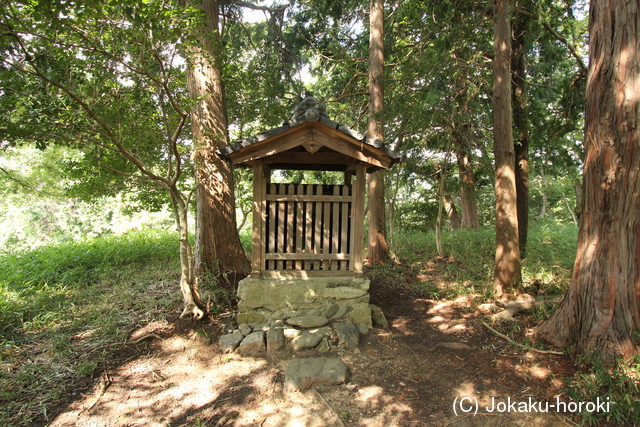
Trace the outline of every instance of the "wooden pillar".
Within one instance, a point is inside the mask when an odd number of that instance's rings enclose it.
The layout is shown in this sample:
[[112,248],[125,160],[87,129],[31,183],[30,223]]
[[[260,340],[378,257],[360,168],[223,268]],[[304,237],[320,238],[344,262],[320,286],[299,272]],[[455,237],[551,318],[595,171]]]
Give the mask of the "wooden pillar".
[[261,277],[262,270],[264,269],[265,249],[265,241],[266,200],[266,189],[267,181],[265,177],[265,169],[262,161],[256,161],[253,166],[254,170],[253,189],[253,218],[252,241],[252,265],[251,278],[257,279]]
[[351,251],[353,255],[353,269],[354,277],[363,277],[363,262],[364,222],[365,199],[366,183],[366,164],[361,163],[357,166],[356,173],[356,179],[352,194],[353,200],[352,230]]
[[353,170],[346,170],[344,173],[344,184],[347,185],[351,185],[353,174]]

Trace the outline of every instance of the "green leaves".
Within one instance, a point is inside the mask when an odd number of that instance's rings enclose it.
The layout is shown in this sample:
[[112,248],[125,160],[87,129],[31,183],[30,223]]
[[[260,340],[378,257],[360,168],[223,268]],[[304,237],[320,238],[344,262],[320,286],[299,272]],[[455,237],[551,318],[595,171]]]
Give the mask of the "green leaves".
[[189,165],[190,136],[186,126],[189,106],[184,73],[185,63],[180,42],[184,30],[196,21],[196,13],[190,8],[175,3],[140,1],[123,5],[118,1],[70,3],[60,1],[40,2],[14,1],[0,8],[0,15],[11,32],[3,36],[4,55],[0,61],[0,109],[3,113],[0,122],[6,142],[12,144],[36,143],[40,149],[52,144],[69,146],[81,151],[84,155],[66,164],[66,171],[74,180],[71,191],[74,195],[95,196],[137,186],[142,191],[153,190],[170,185],[186,185],[184,167]]

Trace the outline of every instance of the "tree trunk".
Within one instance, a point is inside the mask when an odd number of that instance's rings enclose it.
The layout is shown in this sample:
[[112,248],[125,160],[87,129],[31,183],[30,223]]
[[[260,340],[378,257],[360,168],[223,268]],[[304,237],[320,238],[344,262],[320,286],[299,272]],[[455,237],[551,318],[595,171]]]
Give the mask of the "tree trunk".
[[576,178],[573,182],[573,186],[575,194],[576,200],[576,205],[574,211],[576,217],[579,222],[582,214],[583,199],[582,186],[582,181]]
[[[369,136],[374,139],[383,140],[383,126],[382,122],[383,104],[384,49],[384,3],[380,0],[372,0],[370,8],[370,58],[369,81],[369,111],[368,128]],[[369,240],[367,257],[370,264],[385,262],[389,259],[389,250],[386,237],[385,199],[384,178],[381,170],[369,174],[368,190],[369,202]]]
[[469,79],[467,72],[460,74],[456,81],[455,89],[456,93],[456,111],[452,118],[453,124],[452,128],[453,140],[458,165],[461,193],[461,207],[462,217],[460,226],[466,228],[471,228],[475,229],[479,228],[479,223],[474,173],[471,161],[471,139],[470,124],[466,118],[470,115],[468,99],[467,87]]
[[461,186],[461,222],[460,226],[463,228],[470,228],[475,229],[479,228],[479,220],[477,206],[477,201],[473,166],[470,160],[470,156],[467,152],[458,150],[457,153],[457,161],[459,170],[459,174]]
[[449,220],[452,228],[454,230],[461,228],[461,220],[460,216],[452,199],[449,194],[445,193],[442,196],[442,201]]
[[494,282],[494,288],[497,296],[500,296],[509,289],[513,289],[519,284],[521,275],[520,256],[518,238],[518,225],[515,174],[515,158],[512,128],[510,63],[511,39],[509,16],[510,0],[494,0],[494,55],[493,66],[494,76],[493,109],[494,150],[496,174],[495,190],[496,200],[496,248]]
[[583,181],[583,205],[576,258],[571,284],[557,312],[537,329],[538,335],[556,345],[570,347],[575,353],[582,354],[589,352],[599,353],[609,359],[619,356],[627,358],[640,353],[637,332],[640,328],[640,138],[639,134],[640,80],[640,37],[637,30],[640,26],[639,2],[592,0],[590,12],[590,60],[585,113],[585,157]]
[[217,272],[233,272],[242,278],[250,273],[250,263],[242,248],[237,231],[232,169],[230,164],[215,153],[216,149],[226,146],[229,142],[228,135],[226,106],[222,79],[221,44],[218,28],[218,2],[214,0],[202,0],[201,6],[206,18],[204,28],[199,36],[200,44],[190,49],[187,83],[190,95],[194,103],[191,110],[191,116],[195,146],[194,158],[196,165],[196,236],[194,262],[196,277],[201,276],[206,271]]
[[179,233],[180,245],[180,261],[181,271],[180,286],[184,302],[184,309],[180,317],[184,317],[191,314],[197,319],[204,317],[204,308],[199,296],[197,284],[195,278],[192,249],[189,240],[187,207],[183,200],[182,196],[177,188],[169,188],[176,226]]
[[438,256],[443,257],[444,253],[442,245],[441,233],[442,215],[443,208],[444,202],[444,184],[445,174],[444,167],[445,169],[446,159],[440,169],[440,179],[438,192],[439,196],[438,211],[436,223],[435,232],[436,247]]
[[513,125],[518,139],[514,140],[515,160],[515,168],[518,226],[520,257],[525,259],[528,232],[529,206],[529,138],[527,104],[525,57],[524,46],[529,16],[522,14],[517,14],[513,20],[513,35],[511,60],[513,117]]
[[539,215],[539,219],[543,219],[552,213],[550,209],[547,189],[548,183],[548,179],[544,171],[543,167],[540,168],[541,186],[542,204]]

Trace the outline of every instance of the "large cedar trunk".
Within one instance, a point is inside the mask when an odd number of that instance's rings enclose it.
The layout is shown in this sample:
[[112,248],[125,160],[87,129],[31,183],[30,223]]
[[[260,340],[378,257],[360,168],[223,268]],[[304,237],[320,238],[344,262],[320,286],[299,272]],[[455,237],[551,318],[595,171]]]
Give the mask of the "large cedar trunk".
[[508,290],[513,289],[519,284],[521,272],[518,233],[517,202],[515,180],[515,157],[513,141],[511,107],[511,86],[510,69],[511,37],[509,19],[509,0],[494,0],[494,55],[493,66],[494,76],[493,109],[494,150],[496,174],[495,188],[496,202],[496,247],[494,281],[494,288],[498,297]]
[[571,284],[557,312],[538,328],[538,335],[559,346],[566,346],[579,354],[596,351],[609,359],[619,355],[627,358],[640,353],[637,332],[640,328],[640,141],[638,130],[640,87],[640,38],[638,32],[640,25],[639,2],[592,0],[590,14],[590,60],[586,102],[585,157],[583,185],[583,203],[577,252]]
[[[372,0],[370,12],[370,37],[369,104],[369,115],[368,128],[369,136],[374,139],[383,140],[382,117],[383,107],[384,46],[383,41],[384,15],[383,2],[379,0]],[[369,240],[367,257],[370,264],[384,262],[389,258],[389,250],[386,237],[386,226],[384,177],[381,170],[369,174],[368,192],[369,200]]]
[[513,123],[516,138],[514,142],[518,225],[518,230],[520,253],[521,258],[525,258],[528,232],[529,212],[529,136],[527,112],[527,103],[525,57],[524,47],[528,16],[517,13],[513,20],[513,38],[511,59],[512,81]]
[[232,272],[241,277],[248,275],[250,271],[250,264],[242,248],[237,231],[232,169],[230,164],[215,153],[215,150],[228,145],[227,115],[221,69],[220,39],[218,31],[218,1],[203,0],[201,5],[206,17],[206,23],[200,36],[201,44],[190,51],[187,81],[190,95],[194,102],[191,113],[194,140],[196,145],[194,156],[196,164],[196,237],[194,258],[196,277],[206,271],[216,272]]

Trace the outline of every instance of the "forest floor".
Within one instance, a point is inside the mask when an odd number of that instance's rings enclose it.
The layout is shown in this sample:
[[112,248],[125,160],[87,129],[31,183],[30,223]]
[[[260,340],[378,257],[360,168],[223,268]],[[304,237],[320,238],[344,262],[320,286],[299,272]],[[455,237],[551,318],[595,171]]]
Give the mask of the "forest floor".
[[371,300],[382,308],[390,323],[389,329],[374,328],[361,338],[359,348],[353,351],[332,351],[322,357],[340,357],[350,369],[349,384],[291,393],[283,391],[284,372],[287,362],[294,357],[318,357],[314,352],[284,353],[274,357],[245,357],[221,354],[217,340],[231,313],[203,322],[180,319],[164,322],[152,322],[131,333],[129,343],[122,345],[108,364],[97,369],[93,379],[77,386],[73,396],[64,396],[49,418],[48,426],[129,426],[322,426],[574,426],[578,420],[573,416],[554,411],[558,397],[565,402],[563,378],[572,376],[574,365],[566,356],[539,353],[521,349],[492,333],[482,322],[490,323],[519,342],[531,342],[528,334],[535,321],[530,313],[524,313],[505,323],[493,323],[487,310],[464,295],[454,299],[427,299],[416,293],[416,282],[437,280],[407,265],[399,265],[392,273],[372,273]]

